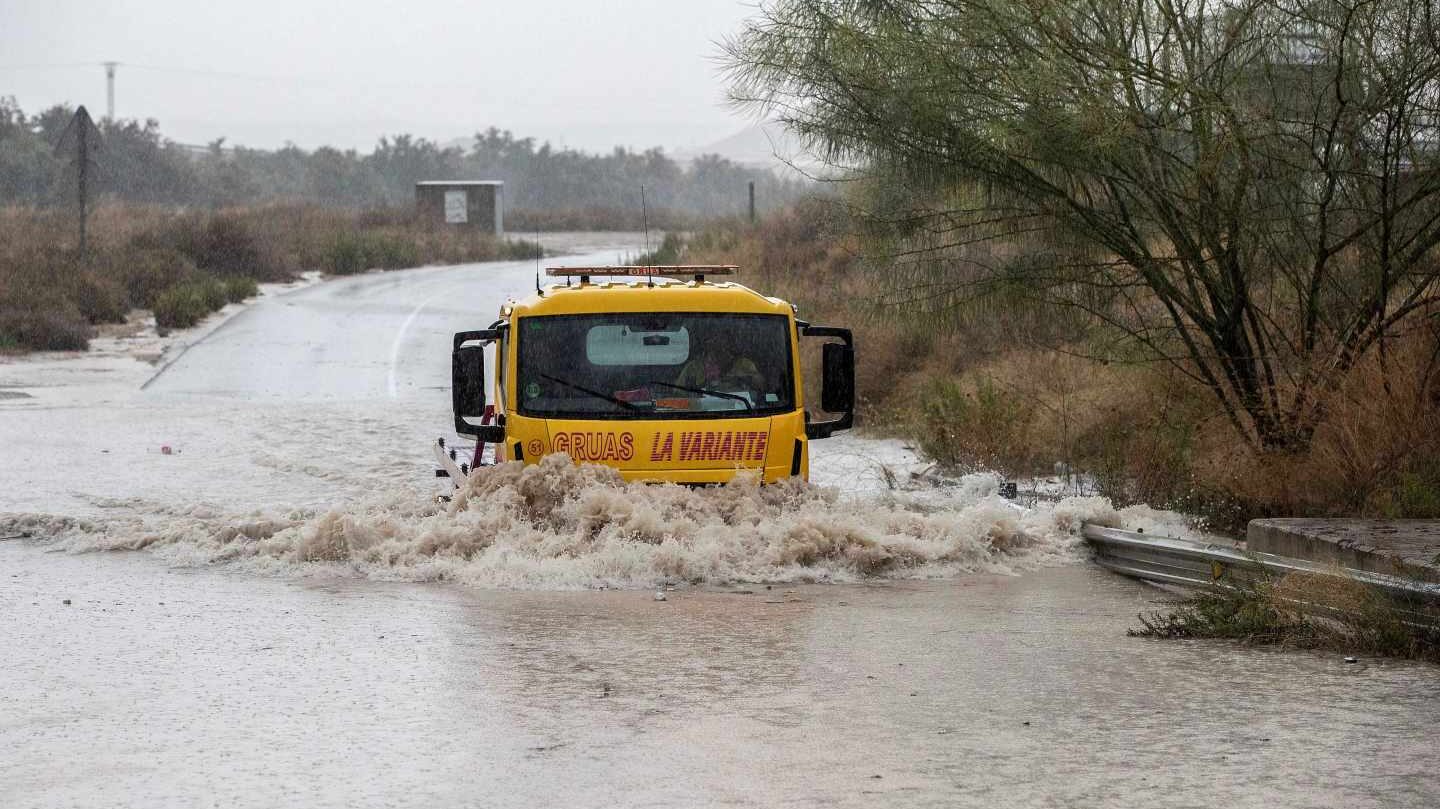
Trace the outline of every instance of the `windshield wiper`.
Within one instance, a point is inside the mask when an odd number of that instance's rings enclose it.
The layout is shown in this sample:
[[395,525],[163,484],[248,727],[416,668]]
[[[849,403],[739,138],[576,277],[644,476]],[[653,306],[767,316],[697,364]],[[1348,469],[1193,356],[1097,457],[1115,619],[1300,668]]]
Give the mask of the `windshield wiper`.
[[610,395],[595,391],[569,381],[543,373],[538,373],[541,377],[586,394],[598,398],[614,403],[632,411],[640,411],[641,409],[633,404]]
[[646,384],[652,384],[679,390],[722,398],[731,399],[744,403],[748,409],[754,409],[753,403],[746,397],[736,394],[701,388],[695,388],[653,380],[649,380]]

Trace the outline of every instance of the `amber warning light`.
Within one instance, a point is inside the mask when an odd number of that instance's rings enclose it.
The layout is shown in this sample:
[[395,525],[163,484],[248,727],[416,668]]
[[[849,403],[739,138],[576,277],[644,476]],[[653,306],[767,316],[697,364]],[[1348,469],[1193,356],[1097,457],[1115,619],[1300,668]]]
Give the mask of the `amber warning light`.
[[738,269],[738,265],[668,265],[664,266],[600,266],[578,267],[551,267],[546,269],[547,276],[556,277],[624,276],[633,277],[676,276],[690,275],[700,277],[711,275],[734,275]]

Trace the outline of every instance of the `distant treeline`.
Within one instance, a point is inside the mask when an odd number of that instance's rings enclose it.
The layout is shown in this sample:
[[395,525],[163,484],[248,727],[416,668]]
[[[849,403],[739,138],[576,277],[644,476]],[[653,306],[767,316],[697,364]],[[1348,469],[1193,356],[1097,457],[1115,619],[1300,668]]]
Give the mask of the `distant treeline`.
[[[476,134],[468,150],[404,134],[381,138],[371,154],[325,147],[308,151],[292,145],[275,150],[228,147],[219,140],[202,149],[176,143],[162,135],[157,120],[98,121],[102,137],[91,175],[97,195],[125,202],[188,206],[225,207],[281,201],[350,208],[412,205],[415,181],[445,179],[504,180],[507,209],[532,212],[589,211],[586,221],[602,222],[599,210],[639,215],[642,184],[650,210],[661,220],[668,215],[682,219],[735,216],[747,211],[747,185],[755,182],[760,212],[779,208],[812,190],[807,182],[743,166],[714,155],[701,157],[687,166],[667,157],[659,147],[640,152],[619,148],[605,155],[556,148],[494,128]],[[73,154],[56,154],[56,146],[75,109],[62,104],[29,116],[12,99],[0,98],[0,204],[67,205],[74,199]]]

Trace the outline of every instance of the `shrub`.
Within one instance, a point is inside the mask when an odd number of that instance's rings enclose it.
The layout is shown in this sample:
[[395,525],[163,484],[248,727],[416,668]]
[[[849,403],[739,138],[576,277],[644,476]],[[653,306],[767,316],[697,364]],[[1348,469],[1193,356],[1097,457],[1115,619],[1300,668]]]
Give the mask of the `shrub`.
[[367,267],[378,267],[384,269],[398,269],[417,266],[421,263],[418,248],[411,235],[381,232],[367,235],[360,243],[365,259],[362,263]]
[[74,251],[44,240],[44,236],[36,234],[31,242],[12,245],[0,244],[13,249],[0,266],[0,284],[14,290],[0,298],[19,308],[19,297],[30,301],[34,307],[44,310],[72,308],[91,323],[123,322],[129,307],[126,292],[101,261],[90,265]]
[[497,258],[504,258],[508,260],[521,260],[534,259],[544,255],[543,248],[538,242],[521,239],[506,239],[501,246]]
[[111,277],[103,276],[94,271],[88,271],[78,275],[67,295],[90,323],[123,323],[130,307],[127,293],[118,281]]
[[416,227],[423,224],[417,212],[414,207],[407,206],[403,207],[388,207],[364,209],[359,214],[357,218],[358,225],[363,228],[398,227]]
[[1138,615],[1142,627],[1130,631],[1131,636],[1165,638],[1222,638],[1262,642],[1278,642],[1283,638],[1294,638],[1307,628],[1291,613],[1280,609],[1261,593],[1217,588],[1201,592],[1190,598],[1175,603],[1169,612],[1155,611]]
[[177,218],[164,232],[144,234],[133,243],[138,247],[174,249],[186,255],[199,269],[224,276],[240,275],[271,280],[283,280],[290,276],[289,269],[275,251],[267,248],[256,232],[267,212],[262,209],[255,213],[226,212],[209,215],[192,214]]
[[193,258],[200,269],[224,275],[253,274],[263,270],[264,259],[253,235],[235,216],[218,215],[209,219],[203,230],[203,237]]
[[322,269],[331,274],[338,275],[350,275],[360,273],[367,269],[365,249],[361,241],[354,233],[339,233],[325,249],[322,256]]
[[660,246],[651,252],[642,254],[635,259],[635,263],[639,265],[667,265],[679,263],[685,247],[684,241],[679,234],[671,232],[665,234]]
[[112,271],[121,278],[130,301],[136,307],[153,308],[160,293],[195,275],[196,271],[194,263],[183,254],[175,250],[162,248],[139,248],[134,247],[117,252],[115,257],[108,262]]
[[1028,471],[1032,459],[1026,441],[1032,417],[1019,397],[1000,389],[987,377],[980,377],[971,388],[949,378],[935,378],[920,400],[920,424],[916,437],[922,451],[945,467],[964,470],[993,469],[1000,471]]
[[1355,651],[1367,654],[1440,662],[1440,632],[1423,619],[1415,621],[1414,604],[1398,604],[1385,594],[1358,581],[1343,576],[1298,572],[1261,584],[1252,590],[1224,589],[1204,590],[1171,605],[1169,610],[1140,614],[1141,627],[1130,630],[1132,636],[1163,638],[1218,638],[1302,648]]
[[1386,353],[1373,352],[1361,360],[1345,386],[1331,394],[1326,404],[1327,417],[1317,430],[1308,453],[1235,454],[1237,458],[1199,468],[1202,479],[1212,480],[1254,507],[1251,516],[1352,516],[1390,518],[1434,518],[1440,515],[1440,387],[1440,322],[1438,318],[1433,330],[1420,330],[1388,343]]
[[[514,232],[555,231],[640,231],[647,221],[638,206],[591,206],[555,210],[511,209],[505,212],[506,227]],[[700,220],[697,216],[679,211],[651,207],[648,211],[648,226],[653,230],[693,230]]]
[[46,308],[11,306],[0,308],[0,347],[11,346],[31,350],[85,350],[94,331],[86,318],[73,306],[61,303],[57,308]]
[[1432,458],[1419,464],[1420,468],[1399,473],[1397,482],[1389,489],[1374,495],[1378,512],[1391,518],[1434,519],[1440,518],[1440,463]]
[[[533,259],[540,247],[531,241],[499,239],[474,229],[438,227],[418,220],[411,207],[361,211],[301,205],[270,205],[211,212],[178,212],[160,206],[106,205],[97,210],[91,231],[92,265],[88,267],[74,258],[73,216],[40,209],[0,206],[0,299],[13,311],[6,315],[9,329],[0,335],[0,347],[8,351],[81,345],[90,329],[76,326],[75,319],[97,323],[123,320],[130,308],[152,308],[162,328],[193,326],[209,311],[256,295],[259,283],[292,279],[300,269],[318,269],[341,276],[373,268],[396,269],[429,263]],[[21,307],[21,294],[36,300]],[[25,315],[32,308],[45,314]]]
[[[188,328],[195,325],[211,312],[224,305],[224,287],[212,278],[185,282],[165,290],[158,296],[154,309],[157,325],[163,328]],[[219,300],[216,304],[217,290]]]
[[222,280],[226,297],[231,302],[240,302],[259,295],[258,283],[252,278],[246,277],[231,277]]
[[198,288],[201,296],[209,310],[215,311],[224,307],[229,301],[226,285],[219,279],[209,276],[201,276],[192,281]]
[[1177,400],[1170,391],[1152,389],[1163,384],[1164,377],[1143,377],[1139,384],[1128,387],[1121,403],[1101,412],[1092,413],[1075,438],[1076,458],[1081,467],[1093,475],[1100,493],[1110,498],[1118,505],[1148,503],[1157,507],[1179,507],[1194,493],[1191,474],[1197,437],[1197,422],[1203,417],[1191,399]]

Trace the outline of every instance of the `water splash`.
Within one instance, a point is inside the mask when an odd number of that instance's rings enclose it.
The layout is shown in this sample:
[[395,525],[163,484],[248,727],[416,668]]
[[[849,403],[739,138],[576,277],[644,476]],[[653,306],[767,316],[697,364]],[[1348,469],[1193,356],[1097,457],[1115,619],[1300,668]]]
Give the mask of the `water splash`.
[[279,575],[342,575],[405,581],[449,581],[480,587],[547,589],[654,586],[658,584],[758,582],[851,582],[874,578],[936,578],[976,572],[1008,573],[1079,560],[1079,526],[1086,521],[1120,526],[1125,519],[1102,498],[1074,498],[1035,510],[1024,510],[997,496],[990,476],[976,476],[948,489],[845,497],[832,488],[790,481],[762,487],[752,477],[706,489],[626,482],[610,467],[572,464],[565,455],[553,455],[532,466],[510,463],[477,469],[451,503],[437,504],[408,491],[377,495],[331,510],[234,514],[206,506],[156,507],[113,521],[91,523],[30,515],[0,517],[0,530],[48,538],[56,548],[71,551],[147,549],[178,565],[224,564]]

